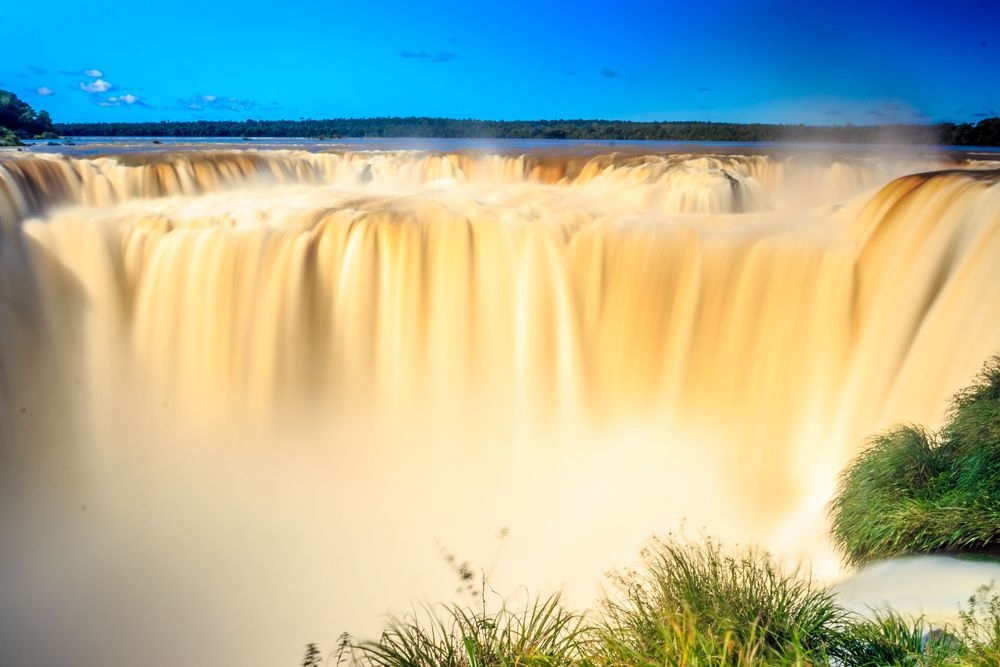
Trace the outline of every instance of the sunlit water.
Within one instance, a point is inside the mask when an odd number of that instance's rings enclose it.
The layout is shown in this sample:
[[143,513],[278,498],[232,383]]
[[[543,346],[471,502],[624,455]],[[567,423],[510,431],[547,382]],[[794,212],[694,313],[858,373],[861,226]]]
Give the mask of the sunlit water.
[[[741,156],[721,147],[504,145],[390,151],[385,144],[238,151],[224,146],[149,147],[140,142],[63,156],[0,153],[0,662],[49,664],[292,665],[309,640],[332,646],[341,630],[373,634],[383,614],[423,599],[453,599],[456,584],[441,551],[488,570],[492,587],[503,593],[562,589],[577,608],[594,603],[606,570],[631,563],[652,532],[711,533],[731,542],[756,543],[832,582],[843,575],[827,541],[825,511],[837,474],[872,432],[902,420],[936,426],[949,397],[1000,347],[1000,185],[990,157],[911,151],[884,156],[756,147]],[[953,584],[955,602],[971,594],[964,573]],[[844,587],[855,605],[868,604],[858,583]]]

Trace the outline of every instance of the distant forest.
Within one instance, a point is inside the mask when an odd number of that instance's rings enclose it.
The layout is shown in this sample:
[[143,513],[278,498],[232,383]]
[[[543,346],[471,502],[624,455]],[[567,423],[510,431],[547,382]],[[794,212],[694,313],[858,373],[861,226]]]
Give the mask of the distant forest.
[[644,122],[588,120],[493,121],[414,117],[311,120],[179,121],[103,123],[56,123],[57,131],[66,136],[236,137],[369,138],[485,138],[607,140],[658,140],[740,142],[791,141],[936,144],[970,146],[1000,146],[1000,118],[989,118],[974,124],[943,123],[934,125],[822,126],[671,121],[667,122]]

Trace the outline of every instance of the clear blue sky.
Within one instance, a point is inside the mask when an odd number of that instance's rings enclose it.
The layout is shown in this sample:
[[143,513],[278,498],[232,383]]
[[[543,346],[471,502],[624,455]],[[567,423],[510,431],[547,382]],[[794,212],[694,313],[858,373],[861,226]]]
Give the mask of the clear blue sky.
[[276,118],[415,115],[504,119],[577,118],[843,123],[971,121],[1000,112],[1000,0],[772,1],[707,0],[684,2],[439,1],[237,0],[162,3],[139,0],[49,0],[43,3],[9,2],[0,13],[0,87],[10,89],[37,108],[48,109],[56,121]]

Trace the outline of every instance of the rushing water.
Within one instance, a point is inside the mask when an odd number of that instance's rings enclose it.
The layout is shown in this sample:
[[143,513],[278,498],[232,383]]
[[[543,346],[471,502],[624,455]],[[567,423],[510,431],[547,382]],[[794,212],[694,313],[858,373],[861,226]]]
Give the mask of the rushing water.
[[804,561],[823,577],[839,575],[827,539],[824,512],[836,475],[872,432],[901,420],[936,425],[948,399],[1000,346],[1000,163],[942,154],[873,156],[764,151],[744,155],[586,146],[569,151],[519,146],[495,151],[330,150],[185,150],[82,156],[0,154],[0,663],[40,655],[40,664],[291,664],[307,640],[332,644],[340,630],[372,632],[378,615],[422,596],[440,600],[454,593],[441,548],[489,569],[497,590],[566,588],[572,603],[592,602],[602,571],[629,563],[652,531],[706,531],[732,541],[763,543],[790,563]]

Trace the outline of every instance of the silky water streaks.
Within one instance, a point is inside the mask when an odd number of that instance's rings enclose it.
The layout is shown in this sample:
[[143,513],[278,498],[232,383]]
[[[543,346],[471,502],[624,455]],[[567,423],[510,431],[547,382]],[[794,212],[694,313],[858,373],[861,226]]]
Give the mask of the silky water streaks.
[[807,559],[820,574],[837,575],[823,512],[837,475],[869,433],[900,421],[936,424],[948,400],[1000,346],[992,313],[1000,312],[1000,188],[996,163],[948,153],[852,154],[596,151],[231,150],[210,146],[199,150],[81,156],[0,154],[0,495],[4,538],[0,544],[0,656],[15,665],[30,655],[47,664],[287,663],[306,642],[367,629],[384,611],[451,590],[435,541],[482,562],[492,562],[499,528],[512,528],[494,577],[497,587],[564,588],[587,605],[602,571],[627,561],[651,531],[701,525],[729,540],[758,542],[791,561]]

